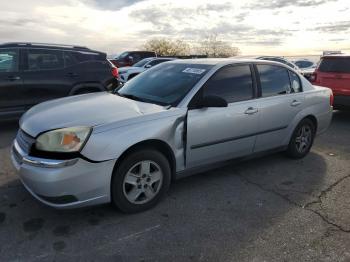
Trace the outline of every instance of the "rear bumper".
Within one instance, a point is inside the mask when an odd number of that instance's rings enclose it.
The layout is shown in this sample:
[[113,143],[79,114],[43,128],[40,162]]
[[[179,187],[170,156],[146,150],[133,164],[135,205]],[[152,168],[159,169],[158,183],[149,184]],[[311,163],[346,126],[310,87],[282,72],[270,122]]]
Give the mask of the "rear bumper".
[[339,95],[335,95],[334,98],[334,106],[336,109],[339,108],[350,108],[350,96]]

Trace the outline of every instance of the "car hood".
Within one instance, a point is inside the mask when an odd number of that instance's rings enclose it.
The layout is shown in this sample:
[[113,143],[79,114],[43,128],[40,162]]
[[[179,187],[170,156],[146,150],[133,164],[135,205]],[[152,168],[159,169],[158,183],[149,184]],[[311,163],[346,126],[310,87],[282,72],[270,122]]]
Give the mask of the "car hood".
[[59,128],[78,126],[87,126],[92,127],[124,120],[137,117],[156,113],[167,110],[165,107],[153,104],[136,101],[105,92],[103,93],[96,93],[81,95],[54,100],[42,103],[32,108],[24,114],[20,121],[20,126],[25,132],[34,137],[43,132]]

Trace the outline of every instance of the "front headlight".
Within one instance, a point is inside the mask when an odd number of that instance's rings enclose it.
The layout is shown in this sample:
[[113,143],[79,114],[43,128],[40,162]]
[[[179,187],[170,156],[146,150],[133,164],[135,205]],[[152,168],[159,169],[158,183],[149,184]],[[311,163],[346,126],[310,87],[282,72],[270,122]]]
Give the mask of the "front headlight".
[[68,128],[58,129],[46,132],[41,135],[36,139],[36,143],[35,145],[37,150],[53,152],[79,152],[84,145],[90,134],[92,129],[89,127],[74,127]]

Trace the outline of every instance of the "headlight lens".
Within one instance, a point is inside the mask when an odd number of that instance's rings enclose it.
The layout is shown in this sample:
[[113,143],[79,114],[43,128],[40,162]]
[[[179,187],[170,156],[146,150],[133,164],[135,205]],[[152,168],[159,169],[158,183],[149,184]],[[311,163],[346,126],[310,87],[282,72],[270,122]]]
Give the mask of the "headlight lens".
[[80,151],[82,147],[85,143],[91,132],[91,127],[73,127],[71,128],[66,128],[49,131],[39,136],[36,141],[36,149],[44,151],[55,152],[76,152]]

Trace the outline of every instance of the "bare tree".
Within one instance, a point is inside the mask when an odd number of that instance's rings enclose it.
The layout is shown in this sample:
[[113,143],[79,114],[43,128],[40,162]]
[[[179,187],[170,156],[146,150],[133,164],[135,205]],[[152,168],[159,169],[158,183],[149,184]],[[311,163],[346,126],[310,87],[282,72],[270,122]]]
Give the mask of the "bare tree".
[[166,56],[175,56],[188,55],[189,53],[190,48],[189,44],[181,40],[170,40],[162,38],[158,39],[154,39],[148,40],[145,44],[143,48],[147,51],[153,51],[157,53],[157,55]]
[[241,53],[238,47],[234,47],[230,44],[226,42],[219,40],[217,34],[212,34],[207,36],[206,37],[200,44],[199,49],[198,51],[202,54],[209,56],[207,57],[212,57],[223,58],[235,56]]

